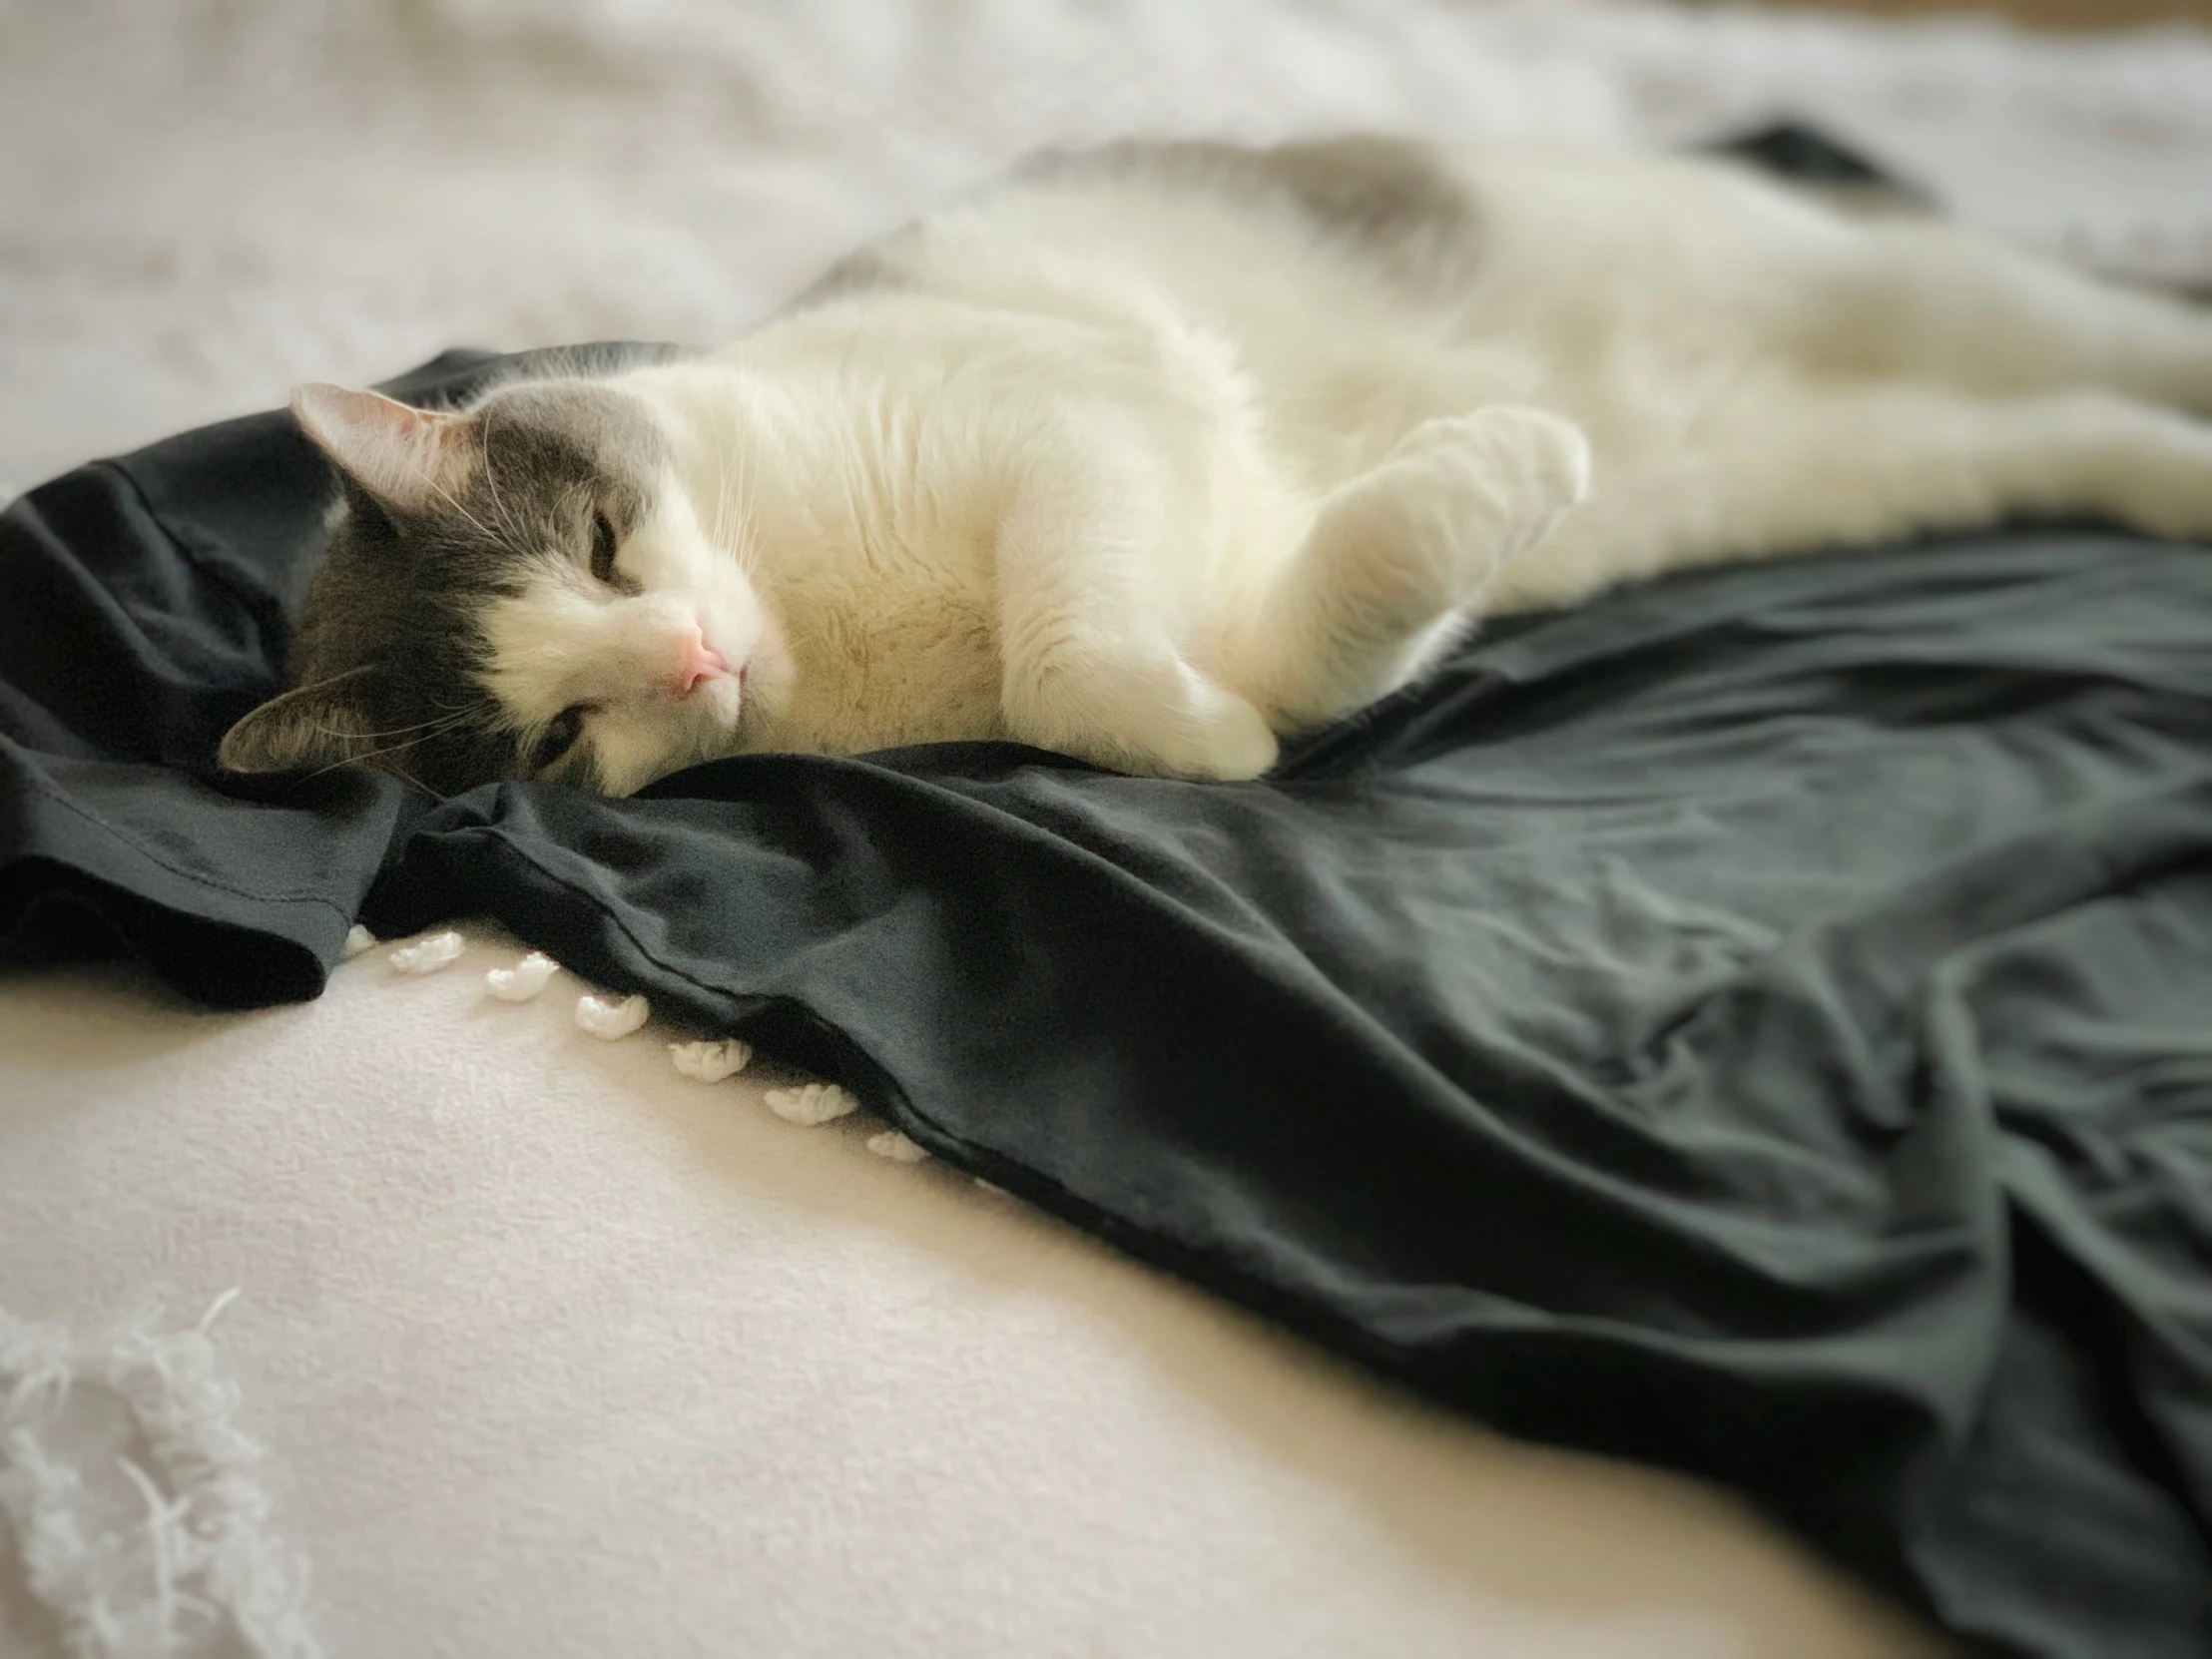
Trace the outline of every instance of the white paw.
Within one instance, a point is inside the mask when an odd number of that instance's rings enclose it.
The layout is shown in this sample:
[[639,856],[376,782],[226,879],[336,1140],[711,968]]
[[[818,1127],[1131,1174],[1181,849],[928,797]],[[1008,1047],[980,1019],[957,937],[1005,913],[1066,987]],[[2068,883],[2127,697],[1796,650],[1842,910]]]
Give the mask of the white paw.
[[350,959],[373,949],[379,941],[363,924],[355,923],[349,927],[341,948],[343,958]]
[[1434,467],[1446,482],[1462,486],[1471,479],[1490,487],[1499,499],[1511,502],[1516,515],[1557,513],[1586,499],[1591,484],[1591,458],[1587,439],[1574,423],[1540,409],[1516,405],[1492,405],[1461,415],[1432,418],[1413,428],[1384,459],[1383,466],[1416,462]]
[[1147,656],[1131,655],[1089,672],[1079,682],[1068,676],[1019,693],[1010,681],[1007,708],[1012,731],[1025,740],[1134,775],[1236,782],[1256,778],[1274,767],[1280,747],[1265,718],[1248,700],[1219,686],[1168,650]]
[[2156,429],[2133,436],[2112,474],[2111,509],[2113,516],[2161,539],[2189,542],[2212,542],[2212,438],[2192,424],[2173,431],[2173,422],[2161,412]]
[[1396,520],[1389,528],[1434,560],[1452,601],[1473,597],[1506,566],[1532,549],[1566,512],[1588,496],[1591,472],[1589,446],[1579,428],[1539,409],[1497,405],[1463,415],[1427,420],[1410,432],[1359,487],[1371,493],[1376,510]]
[[1186,696],[1183,708],[1170,720],[1174,729],[1161,733],[1160,755],[1173,775],[1213,781],[1243,781],[1259,777],[1274,767],[1281,751],[1278,739],[1260,712],[1247,699],[1220,688],[1186,667]]

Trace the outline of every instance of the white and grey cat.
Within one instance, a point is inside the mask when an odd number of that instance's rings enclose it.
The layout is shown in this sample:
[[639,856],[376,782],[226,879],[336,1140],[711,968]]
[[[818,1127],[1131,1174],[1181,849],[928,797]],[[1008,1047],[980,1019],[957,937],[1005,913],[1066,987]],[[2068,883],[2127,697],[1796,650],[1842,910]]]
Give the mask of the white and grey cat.
[[291,689],[244,718],[221,747],[233,770],[299,770],[364,760],[446,792],[497,777],[545,777],[620,795],[701,759],[769,749],[849,753],[930,740],[1014,738],[1136,773],[1245,780],[1270,768],[1281,737],[1354,710],[1417,677],[1486,613],[1576,600],[1606,585],[1683,566],[1969,526],[2016,514],[2101,514],[2162,536],[2212,537],[2212,320],[2177,302],[2108,287],[1936,223],[1848,216],[1723,163],[1628,154],[1440,153],[1384,139],[1255,149],[1144,144],[1043,160],[842,264],[789,313],[718,355],[498,385],[461,410],[423,413],[372,393],[307,385],[292,407],[344,479],[344,506],[296,626]]

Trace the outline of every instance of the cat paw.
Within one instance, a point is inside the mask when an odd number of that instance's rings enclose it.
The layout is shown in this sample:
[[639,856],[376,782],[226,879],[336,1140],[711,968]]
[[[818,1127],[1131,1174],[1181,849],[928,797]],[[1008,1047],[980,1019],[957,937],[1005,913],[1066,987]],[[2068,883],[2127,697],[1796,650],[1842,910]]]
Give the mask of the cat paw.
[[1194,686],[1187,696],[1182,718],[1160,757],[1173,776],[1223,782],[1244,781],[1260,777],[1272,769],[1280,756],[1280,743],[1264,717],[1249,701],[1185,670]]
[[2197,422],[2177,422],[2160,410],[2155,428],[2133,433],[2109,471],[2109,512],[2123,522],[2160,539],[2212,544],[2212,436]]
[[1414,428],[1357,488],[1367,497],[1371,510],[1388,516],[1405,552],[1427,562],[1454,604],[1473,598],[1504,568],[1536,545],[1564,513],[1588,497],[1591,469],[1588,442],[1574,424],[1543,411],[1515,406],[1493,406],[1462,415],[1431,419]]
[[1011,736],[1134,775],[1216,781],[1245,781],[1262,775],[1276,765],[1280,744],[1265,718],[1248,699],[1223,688],[1169,650],[1100,657],[1080,676],[1062,672],[1033,679],[1008,677],[1004,704]]
[[1092,750],[1091,757],[1122,771],[1142,775],[1216,782],[1245,782],[1270,772],[1279,758],[1279,740],[1255,705],[1177,660],[1166,667],[1148,705],[1132,711],[1114,734]]

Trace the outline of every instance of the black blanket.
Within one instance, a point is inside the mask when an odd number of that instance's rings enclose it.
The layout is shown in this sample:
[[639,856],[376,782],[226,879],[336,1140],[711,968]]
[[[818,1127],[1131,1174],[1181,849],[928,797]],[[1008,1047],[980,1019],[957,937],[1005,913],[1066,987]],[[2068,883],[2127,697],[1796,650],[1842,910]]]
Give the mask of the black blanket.
[[[328,478],[284,415],[213,427],[61,477],[0,517],[0,958],[136,953],[193,997],[235,1006],[314,996],[357,913],[385,934],[486,913],[599,982],[646,991],[666,1013],[843,1081],[932,1150],[1129,1249],[1506,1430],[1684,1467],[1732,1483],[1876,1584],[1997,1651],[2070,1659],[2182,1659],[2212,1646],[2212,557],[2085,527],[1706,573],[1494,629],[1431,685],[1295,751],[1275,778],[1236,788],[1128,780],[1009,746],[720,762],[621,803],[517,784],[432,804],[377,776],[249,785],[212,772],[219,734],[274,686],[285,605],[315,548]],[[487,359],[450,356],[400,388],[425,399],[464,391]]]

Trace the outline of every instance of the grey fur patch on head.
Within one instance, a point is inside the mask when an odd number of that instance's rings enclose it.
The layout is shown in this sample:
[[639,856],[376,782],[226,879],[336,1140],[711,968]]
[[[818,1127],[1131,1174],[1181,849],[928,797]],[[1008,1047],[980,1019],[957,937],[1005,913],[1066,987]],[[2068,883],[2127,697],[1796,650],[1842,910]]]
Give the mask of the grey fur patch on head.
[[325,552],[295,617],[287,664],[292,687],[235,725],[219,752],[223,766],[241,772],[312,771],[350,762],[374,765],[441,795],[535,770],[512,721],[483,683],[488,658],[481,613],[553,563],[589,567],[596,514],[624,536],[645,512],[668,458],[666,441],[641,401],[616,387],[580,378],[522,378],[495,386],[443,421],[438,438],[458,463],[437,468],[437,483],[409,501],[369,482],[380,474],[346,444],[378,442],[374,435],[319,436],[337,471],[340,493]]

